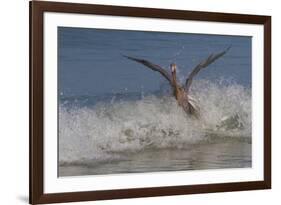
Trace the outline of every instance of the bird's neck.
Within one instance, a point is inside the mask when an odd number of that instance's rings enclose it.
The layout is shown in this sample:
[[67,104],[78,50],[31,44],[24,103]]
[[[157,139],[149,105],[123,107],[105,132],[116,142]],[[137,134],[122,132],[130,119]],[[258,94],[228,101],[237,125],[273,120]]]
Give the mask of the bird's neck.
[[174,72],[176,71],[172,72],[172,81],[174,86],[177,85],[177,81],[176,72]]
[[172,72],[172,81],[174,89],[174,94],[176,97],[176,99],[179,93],[179,87],[177,81],[176,72]]

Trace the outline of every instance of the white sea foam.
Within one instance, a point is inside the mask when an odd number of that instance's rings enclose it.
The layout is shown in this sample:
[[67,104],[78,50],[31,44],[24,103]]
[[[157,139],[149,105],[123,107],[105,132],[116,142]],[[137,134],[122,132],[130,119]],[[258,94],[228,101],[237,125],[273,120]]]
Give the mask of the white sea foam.
[[124,153],[137,152],[146,149],[151,149],[174,148],[181,149],[191,144],[203,142],[211,135],[215,135],[224,137],[245,137],[249,138],[251,135],[251,93],[250,89],[234,83],[229,84],[223,83],[212,83],[206,80],[202,80],[194,83],[192,90],[193,96],[197,99],[200,109],[201,116],[199,120],[188,116],[177,104],[176,100],[171,96],[160,97],[152,96],[146,96],[142,100],[130,101],[124,101],[112,103],[100,103],[92,107],[85,107],[68,109],[61,105],[59,109],[59,160],[60,164],[76,163],[99,162],[111,160],[117,160],[123,156],[116,153]]

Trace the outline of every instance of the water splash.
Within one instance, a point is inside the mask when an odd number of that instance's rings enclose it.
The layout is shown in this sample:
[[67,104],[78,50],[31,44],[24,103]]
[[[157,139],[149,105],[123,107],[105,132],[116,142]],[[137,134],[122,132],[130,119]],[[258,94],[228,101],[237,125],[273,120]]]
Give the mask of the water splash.
[[[163,149],[168,148],[183,149],[192,144],[204,142],[211,136],[215,136],[241,138],[249,138],[251,135],[251,93],[250,89],[234,83],[213,83],[207,80],[200,80],[194,82],[192,89],[192,95],[196,98],[201,109],[201,116],[199,120],[194,119],[188,116],[177,103],[173,96],[145,96],[138,100],[122,101],[111,103],[98,103],[94,106],[89,106],[68,108],[63,104],[60,105],[59,112],[59,160],[60,164],[98,162],[113,160],[118,160],[123,156],[116,153],[125,153],[136,152],[147,149]],[[237,126],[233,126],[236,122]]]

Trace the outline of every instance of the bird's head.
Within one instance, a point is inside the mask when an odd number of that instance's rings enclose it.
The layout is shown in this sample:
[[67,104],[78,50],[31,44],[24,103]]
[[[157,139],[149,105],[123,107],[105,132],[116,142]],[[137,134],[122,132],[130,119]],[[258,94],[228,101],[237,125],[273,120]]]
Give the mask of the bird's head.
[[173,64],[170,64],[170,68],[172,73],[176,73],[176,71],[177,67],[175,63],[171,63]]

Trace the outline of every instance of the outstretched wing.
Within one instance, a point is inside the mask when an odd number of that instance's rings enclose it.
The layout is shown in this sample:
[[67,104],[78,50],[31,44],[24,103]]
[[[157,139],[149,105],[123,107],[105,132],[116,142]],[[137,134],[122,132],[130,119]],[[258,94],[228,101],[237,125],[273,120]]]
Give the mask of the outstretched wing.
[[194,77],[201,69],[205,68],[209,65],[214,62],[219,58],[226,54],[231,47],[230,45],[227,49],[221,52],[216,54],[212,54],[206,59],[205,59],[198,64],[192,71],[186,80],[185,86],[185,90],[188,91],[192,83],[192,81]]
[[142,64],[150,68],[151,70],[156,71],[157,71],[164,77],[172,84],[172,80],[170,75],[165,69],[158,65],[152,63],[146,60],[142,59],[140,59],[124,55],[123,56],[129,59]]

